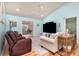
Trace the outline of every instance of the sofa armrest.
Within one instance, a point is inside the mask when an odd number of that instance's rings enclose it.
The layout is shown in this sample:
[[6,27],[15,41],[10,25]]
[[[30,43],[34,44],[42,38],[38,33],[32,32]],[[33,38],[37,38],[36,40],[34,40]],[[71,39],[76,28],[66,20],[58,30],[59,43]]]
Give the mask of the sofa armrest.
[[23,39],[18,41],[14,46],[12,49],[12,51],[23,50],[24,49],[28,49],[26,47],[30,46],[31,48],[31,39],[29,38],[25,39]]

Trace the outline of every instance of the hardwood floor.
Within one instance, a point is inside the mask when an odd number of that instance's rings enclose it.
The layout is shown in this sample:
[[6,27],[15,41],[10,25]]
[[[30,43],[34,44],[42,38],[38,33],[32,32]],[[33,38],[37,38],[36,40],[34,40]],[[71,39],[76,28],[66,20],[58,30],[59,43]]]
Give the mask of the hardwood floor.
[[[60,52],[60,51],[54,54],[48,51],[43,53],[36,52],[36,50],[32,49],[32,51],[28,53],[21,55],[22,56],[61,56],[61,54],[65,56],[64,53]],[[68,55],[69,56],[79,56],[79,44],[77,44],[76,48],[72,51],[73,52]],[[9,56],[9,54],[8,45],[6,43],[3,51],[2,56]]]
[[[48,51],[49,52],[39,53],[35,51],[33,49],[31,52],[21,55],[22,56],[61,56],[57,53],[54,54]],[[2,56],[9,56],[9,54],[8,45],[6,45],[2,54]]]
[[[37,53],[37,52],[32,50],[31,52],[21,55],[22,56],[61,56],[58,52],[54,54],[48,51],[49,52],[41,53]],[[73,52],[68,56],[79,56],[79,44],[76,49],[75,47],[75,51],[74,49]],[[9,56],[9,54],[8,47],[6,46],[3,52],[2,56]],[[64,55],[64,54],[63,53],[63,55]]]
[[[31,52],[21,55],[22,56],[60,56],[60,55],[56,53],[54,54],[48,51],[49,52],[42,53],[38,53],[32,50]],[[9,51],[7,46],[6,46],[3,52],[2,56],[9,56]]]
[[60,56],[60,55],[56,53],[54,54],[50,52],[42,53],[40,54],[33,51],[30,52],[23,55],[21,56]]

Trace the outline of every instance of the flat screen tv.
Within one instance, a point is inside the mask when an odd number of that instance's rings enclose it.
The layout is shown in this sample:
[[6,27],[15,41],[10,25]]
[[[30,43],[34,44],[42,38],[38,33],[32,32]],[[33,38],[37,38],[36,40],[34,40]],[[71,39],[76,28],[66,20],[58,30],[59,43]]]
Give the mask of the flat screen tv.
[[56,33],[56,23],[52,22],[48,22],[48,23],[43,24],[43,32],[50,33]]

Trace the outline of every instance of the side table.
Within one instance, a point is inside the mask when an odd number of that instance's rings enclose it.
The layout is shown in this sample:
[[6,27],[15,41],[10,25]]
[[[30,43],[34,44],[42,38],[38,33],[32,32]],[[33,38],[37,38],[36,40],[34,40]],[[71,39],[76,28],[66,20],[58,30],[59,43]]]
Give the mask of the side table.
[[[64,53],[65,51],[65,56],[68,56],[68,52],[72,52],[72,50],[73,50],[75,46],[74,42],[75,40],[75,36],[70,34],[66,35],[65,33],[64,35],[58,36],[58,44],[60,45],[61,43],[63,50]],[[58,48],[59,48],[59,47],[58,46]],[[69,51],[69,49],[70,49],[70,50]]]

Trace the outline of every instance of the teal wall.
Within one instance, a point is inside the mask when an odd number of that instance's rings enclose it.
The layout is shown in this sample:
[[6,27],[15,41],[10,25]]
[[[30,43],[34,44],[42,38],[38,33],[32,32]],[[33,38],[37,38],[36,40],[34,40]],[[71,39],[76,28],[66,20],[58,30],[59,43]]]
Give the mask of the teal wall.
[[[5,6],[3,5],[5,5],[2,1],[0,4],[0,20],[4,21],[2,22],[0,22],[0,55],[1,55],[3,48],[5,40],[4,33],[5,35],[5,22],[6,24],[5,19]],[[3,12],[2,13],[2,11],[3,11]]]
[[4,31],[5,27],[4,24],[0,23],[0,55],[1,53],[3,48],[4,42],[4,37],[5,29]]
[[43,19],[44,21],[44,23],[51,21],[53,21],[57,23],[57,32],[61,32],[65,31],[65,21],[66,17],[70,17],[77,16],[77,41],[79,41],[79,25],[78,27],[79,23],[79,2],[69,2],[71,3],[66,3],[64,4],[59,8],[53,12],[51,12],[51,14],[47,16],[47,17]]
[[[18,23],[17,23],[17,27],[15,28],[15,30],[19,31],[20,33],[22,33],[22,20],[27,20],[28,21],[29,20],[29,21],[33,21],[34,22],[33,30],[34,30],[33,33],[35,36],[38,35],[43,32],[43,26],[42,26],[42,23],[50,22],[50,21],[53,21],[56,22],[57,25],[57,32],[64,32],[65,31],[65,19],[66,19],[66,17],[73,17],[73,16],[77,16],[77,40],[79,38],[79,32],[78,32],[79,28],[78,25],[79,25],[79,3],[77,2],[75,3],[75,2],[64,3],[62,6],[56,9],[54,12],[51,12],[51,14],[49,14],[47,17],[44,18],[43,20],[39,20],[34,18],[29,18],[29,17],[20,17],[21,16],[7,15],[6,19],[7,19],[7,28],[6,29],[9,30],[9,20],[14,20],[15,19]],[[39,24],[41,26],[37,27],[37,24]],[[14,28],[13,28],[14,29]],[[78,41],[79,41],[79,40]]]
[[[7,32],[10,28],[8,27],[10,27],[9,22],[11,20],[15,20],[17,23],[17,27],[13,27],[12,29],[17,31],[21,33],[22,33],[22,22],[23,20],[26,21],[24,20],[29,21],[33,21],[33,35],[35,36],[39,36],[41,32],[42,34],[43,30],[42,25],[43,24],[42,20],[39,20],[34,18],[26,17],[16,16],[8,14],[7,13],[6,20],[6,30]],[[39,24],[39,26],[36,25]]]

